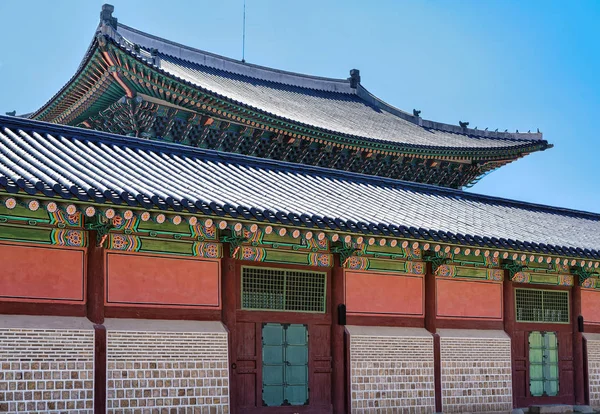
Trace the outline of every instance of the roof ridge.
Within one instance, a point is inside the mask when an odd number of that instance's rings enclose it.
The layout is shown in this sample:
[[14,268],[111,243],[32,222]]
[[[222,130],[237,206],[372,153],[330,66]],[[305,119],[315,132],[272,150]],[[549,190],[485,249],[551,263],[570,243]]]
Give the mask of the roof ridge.
[[487,128],[482,130],[428,120],[424,119],[420,117],[420,111],[415,111],[411,114],[388,103],[370,92],[364,86],[359,85],[357,89],[357,95],[362,99],[374,105],[406,120],[428,129],[432,129],[464,135],[494,139],[535,142],[536,141],[544,141],[542,132],[516,132],[514,133],[510,132],[489,131]]
[[57,124],[36,120],[0,115],[0,127],[13,126],[20,128],[33,127],[37,125],[44,128],[46,132],[69,133],[93,141],[108,140],[115,144],[127,145],[143,149],[149,149],[183,155],[202,154],[206,158],[225,162],[238,160],[247,165],[261,168],[272,167],[298,173],[304,173],[341,179],[381,185],[400,186],[406,189],[418,191],[420,190],[452,197],[457,197],[516,207],[536,211],[542,210],[549,213],[583,217],[600,221],[600,213],[591,212],[510,199],[495,196],[466,192],[461,190],[389,178],[332,169],[322,167],[261,158],[245,155],[205,149],[167,142],[151,141],[143,139],[76,127]]
[[[171,41],[123,24],[118,22],[116,31],[113,27],[103,24],[102,32],[110,36],[117,41],[124,40],[132,44],[139,44],[140,40],[145,41],[146,45],[139,45],[146,49],[154,48],[166,55],[211,68],[221,69],[234,74],[247,76],[251,78],[319,90],[324,90],[352,94],[356,91],[351,88],[349,80],[317,76],[282,70],[245,62]],[[162,51],[159,46],[164,46]]]

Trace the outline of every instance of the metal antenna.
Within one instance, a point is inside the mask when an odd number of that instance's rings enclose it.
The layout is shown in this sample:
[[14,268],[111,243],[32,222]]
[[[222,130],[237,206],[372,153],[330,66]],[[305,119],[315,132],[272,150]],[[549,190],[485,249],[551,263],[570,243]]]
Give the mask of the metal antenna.
[[244,0],[243,11],[243,38],[242,57],[242,62],[245,62],[245,41],[246,21],[246,0]]

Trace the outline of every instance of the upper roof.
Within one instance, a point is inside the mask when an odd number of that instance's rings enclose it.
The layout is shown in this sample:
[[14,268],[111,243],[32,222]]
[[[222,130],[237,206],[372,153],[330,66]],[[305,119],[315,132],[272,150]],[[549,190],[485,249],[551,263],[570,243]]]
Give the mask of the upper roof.
[[83,200],[99,203],[112,203],[234,217],[241,216],[250,220],[277,222],[289,225],[329,228],[345,232],[388,235],[453,243],[590,258],[600,258],[600,215],[473,194],[450,189],[334,170],[256,158],[126,137],[12,117],[0,116],[0,188],[7,191]]
[[[505,160],[511,160],[529,153],[551,147],[539,131],[534,133],[504,132],[473,129],[467,127],[468,123],[458,126],[421,119],[417,110],[411,114],[398,109],[372,95],[361,85],[359,70],[352,70],[349,79],[334,79],[293,73],[246,63],[186,46],[149,34],[117,22],[112,16],[113,6],[103,5],[99,33],[119,48],[150,67],[173,78],[259,114],[259,120],[264,116],[281,121],[271,126],[277,128],[288,123],[302,127],[302,132],[319,140],[330,135],[350,140],[353,144],[373,142],[387,144],[386,149],[395,148],[399,151],[414,149],[431,149],[439,156],[441,150],[452,150],[452,157],[460,156],[455,150],[471,151],[469,157],[478,150],[487,154],[492,150],[506,151]],[[55,115],[49,116],[47,109],[64,98],[74,88],[77,77],[98,44],[94,39],[77,73],[48,103],[30,116],[35,119],[60,122]],[[495,160],[504,159],[495,152]],[[99,93],[90,91],[89,96]],[[91,107],[86,102],[83,107]]]
[[527,146],[544,140],[541,133],[518,133],[478,130],[425,120],[391,106],[368,92],[360,83],[360,76],[356,70],[349,79],[333,79],[288,72],[246,63],[179,44],[118,23],[115,30],[109,25],[101,25],[101,31],[132,53],[171,75],[229,99],[274,116],[329,132],[365,139],[425,147],[456,148],[494,148]]

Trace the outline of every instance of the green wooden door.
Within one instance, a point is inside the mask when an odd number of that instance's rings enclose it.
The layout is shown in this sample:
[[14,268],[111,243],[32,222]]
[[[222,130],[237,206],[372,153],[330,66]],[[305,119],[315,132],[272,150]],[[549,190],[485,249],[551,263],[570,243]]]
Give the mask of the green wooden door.
[[265,323],[262,329],[263,381],[263,405],[268,406],[303,405],[308,403],[308,334],[306,325],[294,324]]
[[557,396],[559,385],[558,366],[558,346],[556,333],[552,332],[544,332],[534,331],[529,334],[529,360],[530,392],[532,396]]

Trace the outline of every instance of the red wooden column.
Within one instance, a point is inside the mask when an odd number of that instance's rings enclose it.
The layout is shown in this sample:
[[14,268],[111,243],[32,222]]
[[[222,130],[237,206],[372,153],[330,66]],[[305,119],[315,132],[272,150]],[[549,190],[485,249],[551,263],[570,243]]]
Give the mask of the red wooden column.
[[436,412],[442,412],[442,397],[441,374],[441,340],[439,335],[436,331],[436,280],[432,270],[432,264],[427,262],[427,271],[425,275],[425,327],[433,336],[434,368],[434,381],[435,403],[435,408]]
[[585,370],[583,346],[583,334],[580,330],[578,321],[579,317],[582,313],[581,305],[581,288],[579,285],[577,276],[575,276],[575,284],[572,290],[572,312],[571,310],[573,329],[573,351],[574,387],[575,405],[581,405],[585,404]]
[[97,232],[93,230],[88,232],[89,237],[88,241],[89,245],[87,253],[87,291],[86,312],[89,320],[96,324],[103,324],[105,316],[104,308],[105,290],[105,249],[97,244]]
[[221,264],[221,281],[222,285],[221,292],[222,314],[222,321],[225,325],[228,331],[229,343],[228,341],[229,363],[230,363],[229,372],[230,412],[234,414],[238,412],[237,401],[237,382],[235,366],[236,358],[236,306],[238,293],[236,287],[236,268],[235,259],[230,256],[231,245],[223,243],[223,258]]
[[346,413],[346,370],[350,368],[345,366],[351,362],[344,357],[345,348],[344,338],[345,332],[345,327],[339,324],[338,305],[345,303],[344,292],[344,269],[341,264],[339,254],[334,254],[334,264],[332,273],[331,312],[332,317],[331,334],[332,358],[332,396],[333,412],[341,414]]
[[99,414],[106,412],[106,395],[107,373],[106,359],[107,357],[107,339],[106,330],[103,325],[105,316],[104,310],[105,288],[105,253],[104,248],[98,245],[97,232],[92,230],[88,232],[87,270],[86,314],[89,320],[94,323],[94,413]]
[[515,379],[516,375],[515,366],[514,349],[513,334],[515,327],[515,313],[514,290],[512,282],[509,276],[508,270],[504,270],[504,274],[503,291],[504,329],[511,340],[511,359],[513,399],[513,407],[516,407],[516,396],[515,387],[516,383]]

